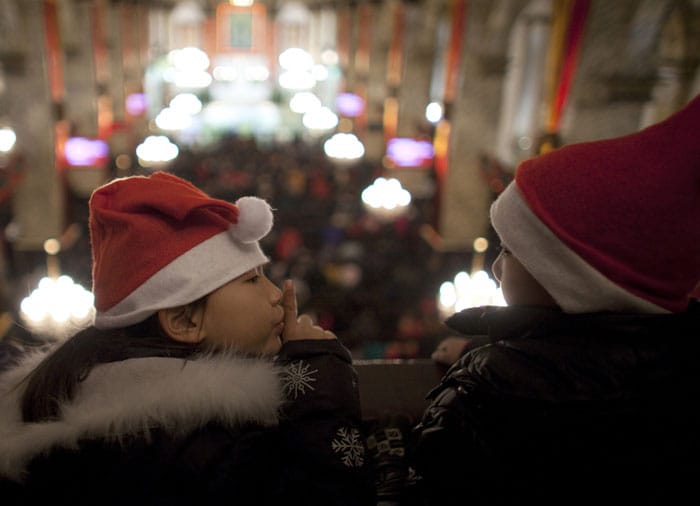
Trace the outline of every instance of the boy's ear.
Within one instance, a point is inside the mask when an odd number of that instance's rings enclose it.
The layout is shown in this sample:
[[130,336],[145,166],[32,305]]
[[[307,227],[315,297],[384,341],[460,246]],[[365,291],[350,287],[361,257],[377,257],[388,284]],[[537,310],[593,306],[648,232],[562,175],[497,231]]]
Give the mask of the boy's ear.
[[188,305],[171,308],[162,309],[157,312],[160,325],[164,332],[172,339],[179,342],[194,344],[200,343],[205,337],[202,325],[202,316],[201,312]]

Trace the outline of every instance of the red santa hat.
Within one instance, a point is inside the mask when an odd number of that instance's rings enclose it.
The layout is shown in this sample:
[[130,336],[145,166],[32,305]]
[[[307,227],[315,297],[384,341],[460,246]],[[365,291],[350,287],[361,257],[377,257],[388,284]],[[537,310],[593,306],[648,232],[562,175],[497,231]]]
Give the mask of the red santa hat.
[[655,313],[684,311],[687,307],[691,294],[700,281],[700,95],[681,110],[665,120],[633,134],[613,139],[569,145],[521,163],[516,172],[515,179],[491,206],[491,220],[503,243],[566,312],[575,313],[611,310]]
[[210,197],[187,181],[167,173],[159,172],[148,177],[138,176],[117,179],[95,190],[89,201],[89,223],[92,252],[92,272],[96,311],[95,326],[99,328],[123,327],[140,322],[161,309],[187,304],[204,296],[249,270],[268,261],[257,243],[271,230],[273,219],[270,207],[264,200],[254,197],[243,197],[234,204]]

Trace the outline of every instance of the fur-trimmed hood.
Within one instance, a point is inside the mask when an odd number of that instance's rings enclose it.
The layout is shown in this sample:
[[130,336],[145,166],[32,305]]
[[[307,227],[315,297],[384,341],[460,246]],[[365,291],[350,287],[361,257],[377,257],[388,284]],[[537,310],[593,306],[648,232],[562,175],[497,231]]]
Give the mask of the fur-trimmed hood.
[[131,359],[97,366],[81,384],[75,398],[61,406],[61,418],[55,421],[27,424],[21,421],[20,399],[24,390],[23,378],[43,359],[43,354],[34,354],[0,377],[0,475],[18,479],[32,458],[55,447],[75,447],[81,438],[118,439],[123,436],[143,434],[156,427],[178,434],[186,434],[213,421],[234,427],[245,423],[276,424],[283,397],[282,388],[278,371],[272,363],[257,359],[246,359],[229,355],[207,355],[191,360],[155,357]]

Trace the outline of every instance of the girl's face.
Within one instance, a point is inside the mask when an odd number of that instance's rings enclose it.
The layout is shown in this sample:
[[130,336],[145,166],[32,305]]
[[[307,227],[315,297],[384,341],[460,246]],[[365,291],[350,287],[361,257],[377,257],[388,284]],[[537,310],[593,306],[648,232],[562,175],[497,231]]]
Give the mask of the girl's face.
[[523,266],[512,254],[509,250],[503,248],[493,264],[492,269],[493,274],[500,283],[504,298],[509,305],[526,305],[557,306],[556,302],[542,286]]
[[283,329],[284,310],[281,305],[282,292],[265,275],[261,265],[234,279],[208,295],[204,311],[202,325],[202,335],[208,344],[217,348],[230,347],[242,353],[273,355],[277,353],[281,346],[280,335]]

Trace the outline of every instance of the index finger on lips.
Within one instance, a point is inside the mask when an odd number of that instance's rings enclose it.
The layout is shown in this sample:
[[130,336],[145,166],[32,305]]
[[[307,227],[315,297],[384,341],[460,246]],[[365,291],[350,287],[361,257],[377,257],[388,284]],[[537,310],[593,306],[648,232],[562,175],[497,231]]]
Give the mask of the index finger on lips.
[[297,322],[297,302],[295,290],[292,280],[285,280],[283,288],[283,295],[282,304],[284,311],[284,322],[286,328],[291,328],[291,326]]

